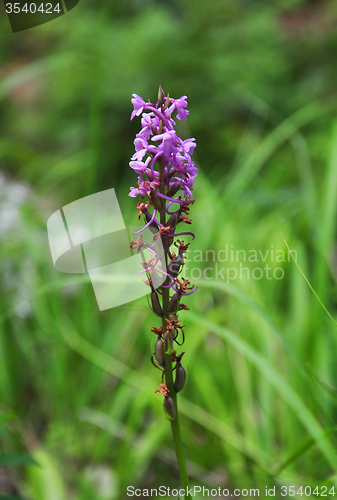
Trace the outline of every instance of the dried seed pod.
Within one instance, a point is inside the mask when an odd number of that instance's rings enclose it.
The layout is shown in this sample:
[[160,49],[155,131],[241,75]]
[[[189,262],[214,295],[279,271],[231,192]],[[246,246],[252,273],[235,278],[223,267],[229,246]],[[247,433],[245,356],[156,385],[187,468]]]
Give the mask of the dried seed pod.
[[151,191],[149,195],[149,197],[151,200],[152,205],[158,210],[160,210],[162,209],[162,205],[160,200],[155,191]]
[[179,361],[178,363],[177,361],[176,374],[174,385],[175,392],[177,392],[181,391],[185,384],[186,378],[186,374],[185,370]]
[[154,289],[153,289],[151,293],[151,300],[152,308],[155,314],[161,317],[163,316],[163,310],[159,301],[159,299],[158,295]]
[[175,404],[173,400],[170,396],[165,396],[164,403],[163,402],[164,410],[166,415],[169,420],[175,420],[177,415],[176,413],[176,409]]
[[179,273],[180,268],[182,264],[182,256],[181,254],[177,254],[179,255],[174,259],[171,260],[168,266],[168,272],[174,277],[176,277]]
[[162,339],[160,338],[158,338],[155,345],[155,357],[157,361],[160,366],[164,367],[165,363],[165,354],[164,343]]
[[[150,221],[152,216],[151,215],[148,211],[144,211],[144,215],[147,223]],[[150,227],[156,230],[157,232],[159,229],[159,228],[157,224],[153,221],[150,225],[149,227]]]
[[169,197],[171,197],[175,195],[180,188],[181,186],[181,182],[177,181],[179,182],[175,182],[169,189],[166,194]]
[[173,226],[171,227],[175,228],[179,218],[179,216],[177,212],[175,212],[175,213],[171,215],[167,222],[167,226]]
[[167,330],[164,335],[164,346],[165,352],[168,352],[169,350],[169,345],[171,349],[172,352],[173,350],[173,338],[172,334],[170,330]]
[[172,314],[176,312],[177,311],[179,307],[179,303],[181,298],[181,293],[178,292],[174,294],[170,300],[167,306],[167,312],[168,314]]
[[151,182],[154,180],[154,177],[150,169],[148,167],[145,171],[145,174],[148,180]]

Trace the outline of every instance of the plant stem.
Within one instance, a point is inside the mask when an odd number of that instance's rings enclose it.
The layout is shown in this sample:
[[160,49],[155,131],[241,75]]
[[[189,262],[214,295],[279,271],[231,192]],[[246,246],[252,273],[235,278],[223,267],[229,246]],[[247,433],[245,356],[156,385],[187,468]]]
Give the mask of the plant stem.
[[174,401],[177,415],[175,420],[171,420],[171,426],[177,461],[182,486],[186,493],[185,495],[185,499],[191,498],[189,494],[187,493],[189,485],[189,480],[187,472],[185,457],[181,435],[179,420],[178,404],[177,399],[177,395],[174,390],[172,368],[172,360],[171,355],[166,354],[165,358],[165,379],[166,385],[170,392],[170,395]]
[[[164,370],[166,387],[168,388],[170,397],[173,399],[176,409],[176,418],[171,421],[171,426],[177,461],[182,486],[186,493],[184,496],[186,500],[192,497],[188,494],[189,480],[187,472],[186,463],[179,422],[177,395],[174,389],[172,366],[172,360],[171,351],[169,347],[169,352],[165,354],[165,366]],[[169,288],[162,288],[162,300],[163,316],[162,320],[163,328],[164,333],[168,327],[165,319],[167,316],[167,307],[169,300]],[[162,207],[160,211],[160,221],[163,226],[166,227],[166,199],[161,199]],[[160,180],[164,178],[165,173],[163,163],[159,157],[158,161],[159,165]],[[166,269],[167,267],[167,249],[165,239],[162,237],[162,242],[164,250]],[[165,185],[163,180],[162,181],[160,187],[160,192],[165,195]],[[169,283],[168,277],[163,284],[166,285]]]

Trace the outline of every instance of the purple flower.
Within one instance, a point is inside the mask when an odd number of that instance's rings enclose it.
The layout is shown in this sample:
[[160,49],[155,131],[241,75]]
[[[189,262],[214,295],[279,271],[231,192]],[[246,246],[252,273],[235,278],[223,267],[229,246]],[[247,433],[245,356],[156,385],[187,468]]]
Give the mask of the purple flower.
[[163,152],[165,157],[169,158],[171,153],[175,153],[177,152],[177,148],[175,147],[175,143],[179,140],[174,130],[170,130],[162,134],[152,137],[153,142],[154,141],[161,141],[161,143],[158,147],[158,152]]
[[150,146],[145,138],[143,137],[139,134],[138,133],[134,141],[135,148],[136,152],[135,153],[132,157],[132,160],[136,160],[141,161],[147,152],[148,153],[156,153],[156,149],[154,146]]
[[196,147],[195,139],[193,138],[189,139],[184,140],[179,149],[184,153],[186,153],[190,155],[192,155],[195,147]]
[[155,191],[155,189],[158,185],[157,181],[148,182],[150,181],[142,181],[138,183],[138,188],[131,187],[130,190],[129,196],[134,197],[138,196],[136,195],[141,195],[142,198],[146,196],[146,195],[150,195],[152,191]]
[[186,122],[186,116],[190,113],[188,112],[190,111],[183,109],[187,107],[187,96],[182,96],[181,98],[176,100],[172,99],[173,104],[172,105],[169,109],[171,115],[174,110],[178,110],[177,117],[179,120],[182,119]]
[[133,99],[131,99],[131,101],[134,107],[134,110],[131,115],[131,121],[135,116],[139,116],[142,112],[145,106],[145,102],[144,101],[141,97],[136,94],[131,94],[133,95]]
[[160,120],[157,116],[152,113],[144,114],[146,113],[144,113],[141,120],[142,129],[139,134],[139,135],[143,136],[147,141],[154,132],[157,133],[157,129],[158,129],[160,124]]

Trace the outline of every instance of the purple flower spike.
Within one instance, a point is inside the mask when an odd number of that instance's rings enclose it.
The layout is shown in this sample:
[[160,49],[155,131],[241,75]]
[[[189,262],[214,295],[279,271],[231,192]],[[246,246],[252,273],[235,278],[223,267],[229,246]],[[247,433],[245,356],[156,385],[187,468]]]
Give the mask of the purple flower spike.
[[[129,165],[139,174],[139,184],[144,180],[152,181],[159,178],[159,165],[162,164],[162,172],[166,173],[164,180],[168,191],[175,183],[179,182],[183,197],[192,197],[193,185],[198,170],[191,159],[196,144],[194,137],[183,140],[179,138],[175,130],[175,122],[172,116],[176,113],[178,119],[186,120],[187,112],[187,95],[178,99],[166,98],[159,100],[155,105],[149,102],[145,102],[139,95],[133,93],[132,103],[134,108],[130,119],[142,115],[141,121],[142,129],[135,139],[135,152]],[[165,198],[166,194],[156,189],[158,196],[171,201],[176,201],[172,198]],[[132,189],[129,196],[134,197],[136,192],[142,196],[144,191]],[[144,165],[148,166],[151,161],[151,174],[145,169]],[[177,201],[178,204],[186,204],[187,200]],[[158,162],[158,169],[154,170],[154,164]]]
[[[139,252],[141,247],[151,253],[149,260],[141,264],[145,268],[137,272],[141,275],[146,275],[147,279],[143,280],[150,289],[152,311],[161,318],[161,326],[154,326],[151,331],[158,335],[152,363],[162,371],[168,388],[162,382],[160,392],[166,397],[169,392],[173,393],[178,391],[172,380],[172,362],[182,370],[181,361],[183,353],[178,356],[173,348],[173,342],[181,346],[185,338],[183,327],[179,322],[178,313],[182,310],[188,310],[187,305],[180,302],[182,298],[193,294],[197,289],[189,280],[182,277],[185,259],[189,244],[177,238],[185,236],[196,238],[193,232],[183,230],[182,224],[190,224],[189,211],[194,203],[193,194],[193,187],[198,171],[192,159],[196,143],[194,138],[180,139],[175,129],[176,119],[185,121],[189,113],[187,109],[187,95],[176,99],[166,96],[160,86],[156,104],[146,102],[138,95],[134,93],[132,99],[133,109],[131,119],[141,115],[141,129],[134,141],[135,151],[129,164],[138,177],[138,187],[130,188],[129,197],[141,196],[137,206],[139,213],[138,219],[144,218],[144,227],[132,234],[139,235],[136,241],[131,241],[131,247]],[[153,243],[144,243],[141,234],[148,228],[153,232]],[[166,280],[155,290],[155,284],[160,275]],[[163,252],[159,257],[158,245],[161,241]],[[161,349],[163,355],[159,363]],[[166,378],[166,373],[171,373],[170,377]]]

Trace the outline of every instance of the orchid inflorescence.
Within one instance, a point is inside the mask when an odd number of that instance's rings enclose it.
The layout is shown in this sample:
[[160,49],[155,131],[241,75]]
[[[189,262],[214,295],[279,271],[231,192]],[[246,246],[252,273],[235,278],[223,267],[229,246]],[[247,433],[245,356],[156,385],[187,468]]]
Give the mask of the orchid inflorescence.
[[[175,395],[184,386],[186,375],[181,363],[183,353],[178,356],[173,348],[174,344],[182,345],[185,337],[183,327],[178,320],[178,312],[183,309],[188,310],[187,306],[180,302],[182,298],[196,292],[196,287],[180,275],[183,269],[185,256],[189,246],[184,240],[175,238],[185,236],[195,238],[194,233],[187,231],[176,231],[179,224],[192,224],[189,215],[190,206],[195,202],[192,198],[193,185],[198,170],[191,158],[196,144],[193,138],[183,140],[179,138],[175,130],[176,121],[172,118],[173,114],[178,120],[185,120],[188,113],[186,96],[175,99],[165,95],[163,89],[159,87],[157,103],[145,102],[138,94],[133,94],[132,102],[134,109],[131,115],[131,120],[136,116],[141,116],[141,131],[137,134],[134,142],[135,152],[130,161],[130,166],[138,175],[138,187],[131,187],[129,196],[134,197],[140,195],[140,201],[137,205],[139,219],[144,216],[145,226],[134,234],[138,235],[137,239],[131,242],[131,248],[141,253],[144,249],[151,251],[151,257],[142,264],[147,275],[145,282],[151,289],[151,305],[154,313],[162,319],[161,327],[152,327],[152,332],[157,335],[153,363],[158,368],[162,370],[166,385],[162,383],[157,391],[164,395],[164,407],[167,415],[171,420],[176,418]],[[165,280],[159,288],[155,290],[153,276],[158,272],[165,275]],[[141,233],[148,228],[153,232],[153,243],[144,243]],[[165,257],[157,255],[155,243],[161,237]],[[172,377],[172,363],[174,363],[175,377],[174,384]]]

